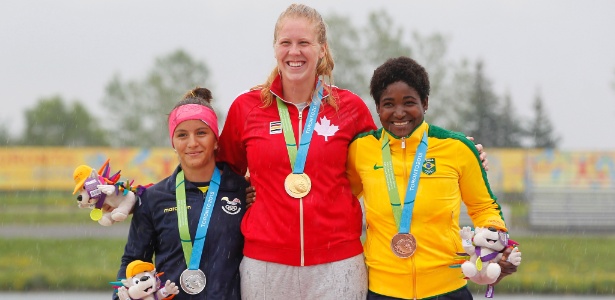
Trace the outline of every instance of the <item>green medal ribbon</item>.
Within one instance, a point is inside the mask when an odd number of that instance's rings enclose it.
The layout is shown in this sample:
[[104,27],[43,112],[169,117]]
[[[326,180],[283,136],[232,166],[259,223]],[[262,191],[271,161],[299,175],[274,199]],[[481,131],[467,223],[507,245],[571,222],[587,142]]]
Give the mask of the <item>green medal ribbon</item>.
[[221,175],[219,170],[215,166],[208,191],[205,195],[204,203],[196,234],[193,249],[193,243],[189,231],[186,200],[185,182],[183,170],[176,175],[176,197],[178,225],[182,247],[186,263],[189,269],[193,270],[198,269],[209,223],[213,210],[215,200],[220,185]]
[[[282,132],[283,132],[289,157],[291,163],[291,167],[294,166],[297,154],[297,147],[292,128],[292,123],[291,125],[290,118],[288,108],[282,101],[279,97],[276,97],[277,105],[281,122],[282,122]],[[288,128],[291,130],[284,130]]]
[[400,233],[409,233],[411,224],[412,214],[420,177],[420,169],[425,159],[425,155],[427,150],[427,133],[424,131],[422,139],[418,145],[409,179],[403,210],[402,209],[394,172],[388,136],[383,130],[382,150],[383,163],[383,167],[387,189],[395,220]]
[[396,182],[393,168],[388,136],[385,133],[383,128],[383,137],[381,150],[383,159],[383,168],[385,176],[385,180],[387,185],[387,189],[394,216],[395,222],[398,228],[400,223],[401,213],[401,208],[400,199]]
[[[303,134],[301,137],[299,148],[298,150],[287,106],[279,97],[276,97],[276,101],[282,126],[282,132],[283,132],[290,161],[293,172],[298,174],[303,173],[314,126],[316,122],[316,117],[318,113],[323,95],[322,81],[319,80],[316,87],[316,91],[313,96],[312,101]],[[297,157],[299,154],[299,159],[297,162]]]

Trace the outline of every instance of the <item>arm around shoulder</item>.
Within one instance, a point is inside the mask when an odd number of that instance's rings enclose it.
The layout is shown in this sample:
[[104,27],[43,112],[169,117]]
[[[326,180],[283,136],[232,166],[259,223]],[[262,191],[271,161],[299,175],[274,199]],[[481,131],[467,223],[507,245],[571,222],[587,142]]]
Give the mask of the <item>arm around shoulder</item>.
[[242,142],[242,138],[244,131],[244,127],[248,112],[245,104],[242,103],[242,97],[246,97],[244,93],[235,100],[229,109],[225,123],[218,142],[217,161],[221,161],[227,163],[236,172],[240,174],[246,174],[247,170],[247,154],[244,146]]

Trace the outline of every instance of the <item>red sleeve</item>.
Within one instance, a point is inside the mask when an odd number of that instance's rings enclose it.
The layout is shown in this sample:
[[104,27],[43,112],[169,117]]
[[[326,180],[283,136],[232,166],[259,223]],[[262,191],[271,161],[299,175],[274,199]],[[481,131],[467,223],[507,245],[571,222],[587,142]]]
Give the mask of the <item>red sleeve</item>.
[[247,111],[242,109],[241,100],[241,96],[239,96],[233,103],[230,108],[222,131],[218,143],[219,145],[217,157],[217,161],[223,161],[230,165],[233,170],[239,174],[245,174],[247,170],[247,155],[244,143],[242,137],[243,137],[245,121],[247,117]]

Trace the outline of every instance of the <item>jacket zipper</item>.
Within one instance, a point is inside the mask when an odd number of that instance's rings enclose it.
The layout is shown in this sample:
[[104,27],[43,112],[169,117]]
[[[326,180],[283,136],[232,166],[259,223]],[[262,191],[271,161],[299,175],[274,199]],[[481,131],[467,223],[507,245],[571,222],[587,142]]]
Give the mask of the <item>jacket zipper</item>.
[[[304,230],[303,209],[303,205],[302,198],[299,199],[300,219],[300,248],[301,260],[300,264],[301,266],[305,266],[305,260],[304,237]],[[298,148],[299,146],[302,134],[302,116],[303,108],[302,110],[298,110],[298,139],[296,142]],[[291,166],[292,169],[295,166]]]

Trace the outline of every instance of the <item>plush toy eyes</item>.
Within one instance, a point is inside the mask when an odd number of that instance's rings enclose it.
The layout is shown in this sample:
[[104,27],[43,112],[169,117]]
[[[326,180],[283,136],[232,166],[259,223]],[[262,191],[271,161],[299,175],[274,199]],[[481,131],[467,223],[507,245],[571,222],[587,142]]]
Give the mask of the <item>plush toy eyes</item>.
[[135,285],[139,284],[140,280],[137,278],[133,278],[133,284]]

